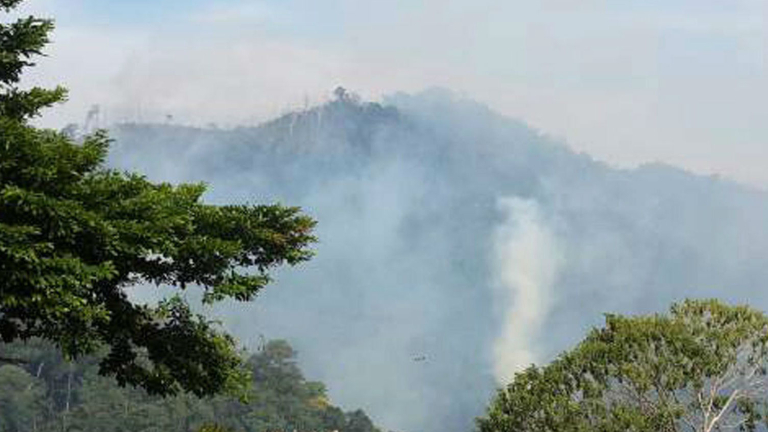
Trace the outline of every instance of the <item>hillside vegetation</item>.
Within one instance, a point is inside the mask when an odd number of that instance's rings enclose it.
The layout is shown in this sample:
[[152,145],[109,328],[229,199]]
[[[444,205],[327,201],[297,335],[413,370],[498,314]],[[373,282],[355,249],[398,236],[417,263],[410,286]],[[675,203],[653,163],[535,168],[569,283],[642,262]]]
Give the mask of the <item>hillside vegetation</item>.
[[362,410],[347,412],[331,404],[323,383],[306,380],[296,363],[296,352],[285,340],[268,341],[256,354],[250,355],[246,363],[251,376],[252,385],[245,401],[234,397],[220,396],[203,399],[187,394],[166,398],[150,396],[142,389],[118,387],[113,379],[98,376],[98,356],[87,357],[73,363],[64,360],[57,349],[41,341],[0,346],[0,353],[19,362],[0,366],[0,431],[7,432],[195,432],[204,425],[218,425],[237,432],[331,432],[379,432]]

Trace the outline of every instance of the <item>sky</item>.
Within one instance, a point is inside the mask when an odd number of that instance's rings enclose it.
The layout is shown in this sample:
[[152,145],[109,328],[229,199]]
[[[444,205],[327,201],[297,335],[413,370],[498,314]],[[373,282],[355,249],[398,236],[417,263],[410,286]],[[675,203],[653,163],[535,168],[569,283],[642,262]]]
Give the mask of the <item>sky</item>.
[[555,0],[528,1],[450,0],[29,0],[24,11],[57,18],[57,28],[48,55],[28,77],[27,84],[65,84],[71,91],[69,103],[47,113],[40,123],[54,128],[83,120],[90,105],[100,104],[105,121],[160,121],[170,114],[177,123],[203,125],[255,124],[293,109],[324,101],[339,84],[373,101],[396,91],[414,92],[437,85],[479,101],[508,116],[520,118],[545,133],[565,140],[571,147],[617,166],[630,167],[647,162],[666,162],[698,173],[715,174],[761,188],[768,188],[768,123],[766,119],[768,36],[768,0],[677,0],[673,1]]

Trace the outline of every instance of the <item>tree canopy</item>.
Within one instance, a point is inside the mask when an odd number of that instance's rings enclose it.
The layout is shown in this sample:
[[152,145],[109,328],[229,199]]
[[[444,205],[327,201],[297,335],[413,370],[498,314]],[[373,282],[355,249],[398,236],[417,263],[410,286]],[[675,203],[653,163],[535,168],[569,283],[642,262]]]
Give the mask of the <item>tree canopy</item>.
[[186,394],[163,398],[149,395],[141,389],[118,387],[114,380],[97,375],[100,354],[81,357],[77,362],[69,362],[50,344],[37,339],[26,343],[0,344],[0,349],[26,360],[23,365],[0,365],[0,431],[5,432],[145,432],[151,431],[174,432],[311,432],[379,432],[365,413],[360,410],[346,412],[331,403],[322,383],[307,380],[297,364],[297,353],[285,340],[270,341],[249,356],[245,367],[252,373],[247,401],[227,395],[199,398]]
[[768,316],[746,306],[729,306],[716,301],[689,301],[672,306],[669,314],[635,316],[607,315],[605,328],[594,329],[576,348],[543,367],[532,366],[517,375],[511,384],[499,391],[484,417],[478,419],[479,432],[572,431],[680,431],[703,432],[736,430],[753,431],[766,426],[768,403]]
[[[201,287],[205,303],[229,299],[249,301],[270,281],[270,271],[281,264],[293,265],[310,259],[314,222],[297,208],[278,205],[208,205],[202,201],[206,185],[153,183],[139,174],[108,170],[104,164],[110,141],[103,130],[77,141],[61,132],[34,127],[30,122],[42,109],[66,99],[65,89],[20,88],[22,72],[41,52],[54,25],[51,20],[28,17],[0,24],[0,339],[5,342],[41,338],[55,343],[67,357],[82,356],[106,345],[108,352],[99,365],[102,374],[115,376],[119,383],[139,386],[154,394],[167,395],[183,390],[200,396],[218,393],[243,381],[241,363],[234,340],[206,318],[193,313],[179,296],[153,306],[136,304],[129,299],[128,290],[138,284],[165,285],[184,289],[190,286]],[[12,10],[21,0],[0,0],[0,13]],[[0,352],[7,362],[15,360]]]

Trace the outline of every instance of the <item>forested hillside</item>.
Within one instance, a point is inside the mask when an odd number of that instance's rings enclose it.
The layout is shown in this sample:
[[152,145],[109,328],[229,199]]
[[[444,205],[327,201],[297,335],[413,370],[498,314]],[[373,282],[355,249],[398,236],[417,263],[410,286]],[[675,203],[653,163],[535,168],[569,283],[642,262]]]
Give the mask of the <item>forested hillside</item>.
[[143,390],[119,387],[113,379],[97,376],[99,357],[87,357],[73,363],[64,360],[57,349],[40,341],[0,346],[3,358],[19,360],[14,364],[0,365],[0,431],[7,432],[194,432],[204,425],[221,425],[235,432],[300,431],[379,432],[362,410],[347,412],[331,404],[323,383],[306,380],[296,362],[296,353],[286,341],[274,340],[268,342],[248,358],[247,365],[252,375],[252,385],[245,403],[233,397],[218,396],[213,398],[201,399],[188,394],[168,398],[150,397]]
[[[768,277],[768,194],[724,179],[695,175],[671,166],[651,163],[634,169],[617,169],[571,150],[568,145],[478,104],[440,90],[413,95],[398,94],[376,104],[345,96],[319,106],[287,114],[260,126],[228,129],[198,128],[172,124],[126,124],[114,126],[111,166],[145,172],[154,180],[204,180],[212,186],[206,198],[216,202],[257,202],[271,199],[298,205],[319,221],[317,255],[301,272],[279,274],[274,289],[265,291],[255,304],[217,307],[216,313],[242,342],[253,344],[259,333],[291,340],[302,353],[302,367],[331,386],[333,399],[348,405],[362,405],[380,425],[397,430],[435,432],[468,430],[497,385],[510,379],[512,372],[532,362],[541,363],[572,344],[606,312],[646,314],[685,297],[714,297],[768,308],[768,293],[760,288]],[[153,290],[140,290],[135,298],[154,298]]]

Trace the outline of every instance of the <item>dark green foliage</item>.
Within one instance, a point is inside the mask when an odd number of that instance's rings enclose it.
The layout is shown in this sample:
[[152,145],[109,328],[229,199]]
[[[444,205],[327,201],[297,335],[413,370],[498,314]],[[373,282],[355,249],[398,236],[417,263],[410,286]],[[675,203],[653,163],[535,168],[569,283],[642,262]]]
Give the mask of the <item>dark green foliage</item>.
[[[47,42],[53,22],[30,17],[0,27],[0,340],[7,342],[40,338],[54,342],[67,357],[75,358],[107,345],[109,352],[101,362],[100,373],[115,376],[120,384],[138,385],[153,394],[168,395],[184,390],[202,396],[233,389],[244,379],[234,341],[205,318],[192,313],[184,302],[175,297],[156,307],[136,305],[129,300],[125,290],[136,284],[147,283],[185,288],[192,285],[202,288],[206,303],[227,299],[249,301],[270,281],[269,270],[284,264],[294,265],[310,258],[314,221],[300,213],[299,209],[277,205],[206,205],[200,201],[206,188],[201,184],[156,184],[137,174],[116,172],[103,168],[110,140],[100,131],[77,143],[63,133],[31,127],[27,121],[41,109],[65,98],[64,90],[20,90],[17,86],[22,70]],[[6,11],[19,2],[6,0],[0,4]]]
[[357,410],[352,412],[347,415],[347,420],[345,426],[341,429],[347,432],[376,432],[376,428],[368,416],[361,410]]
[[[23,68],[34,65],[30,58],[40,55],[42,49],[49,41],[49,33],[54,28],[51,20],[27,17],[8,24],[0,24],[0,118],[20,121],[38,114],[41,108],[53,105],[66,97],[66,91],[61,87],[51,90],[36,88],[28,90],[21,90],[15,85],[19,82]],[[2,0],[0,4],[0,11],[8,11],[19,4],[22,0]],[[8,127],[5,122],[0,127]]]
[[200,428],[198,432],[231,432],[230,430],[221,426],[217,425],[204,425],[204,426]]
[[673,306],[669,315],[627,317],[608,314],[605,327],[593,330],[582,343],[543,368],[533,366],[518,374],[508,387],[499,391],[484,417],[477,420],[481,432],[612,431],[755,431],[759,424],[765,423],[768,405],[766,374],[768,366],[768,318],[761,312],[745,307],[731,307],[715,301],[687,301]]
[[330,403],[322,383],[307,381],[296,364],[296,352],[284,341],[272,341],[246,361],[252,378],[247,403],[229,396],[219,396],[202,399],[188,393],[166,398],[151,395],[140,389],[118,387],[113,380],[98,376],[98,357],[87,356],[74,363],[68,362],[52,345],[35,340],[25,343],[1,344],[0,350],[24,361],[23,366],[0,366],[0,432],[51,432],[65,430],[72,432],[140,432],[151,431],[174,432],[222,431],[231,432],[332,432],[379,432],[362,410],[346,413]]
[[37,380],[19,367],[11,365],[0,366],[0,431],[16,431],[27,430],[28,426],[33,424],[44,415],[43,397],[44,393],[42,387]]

